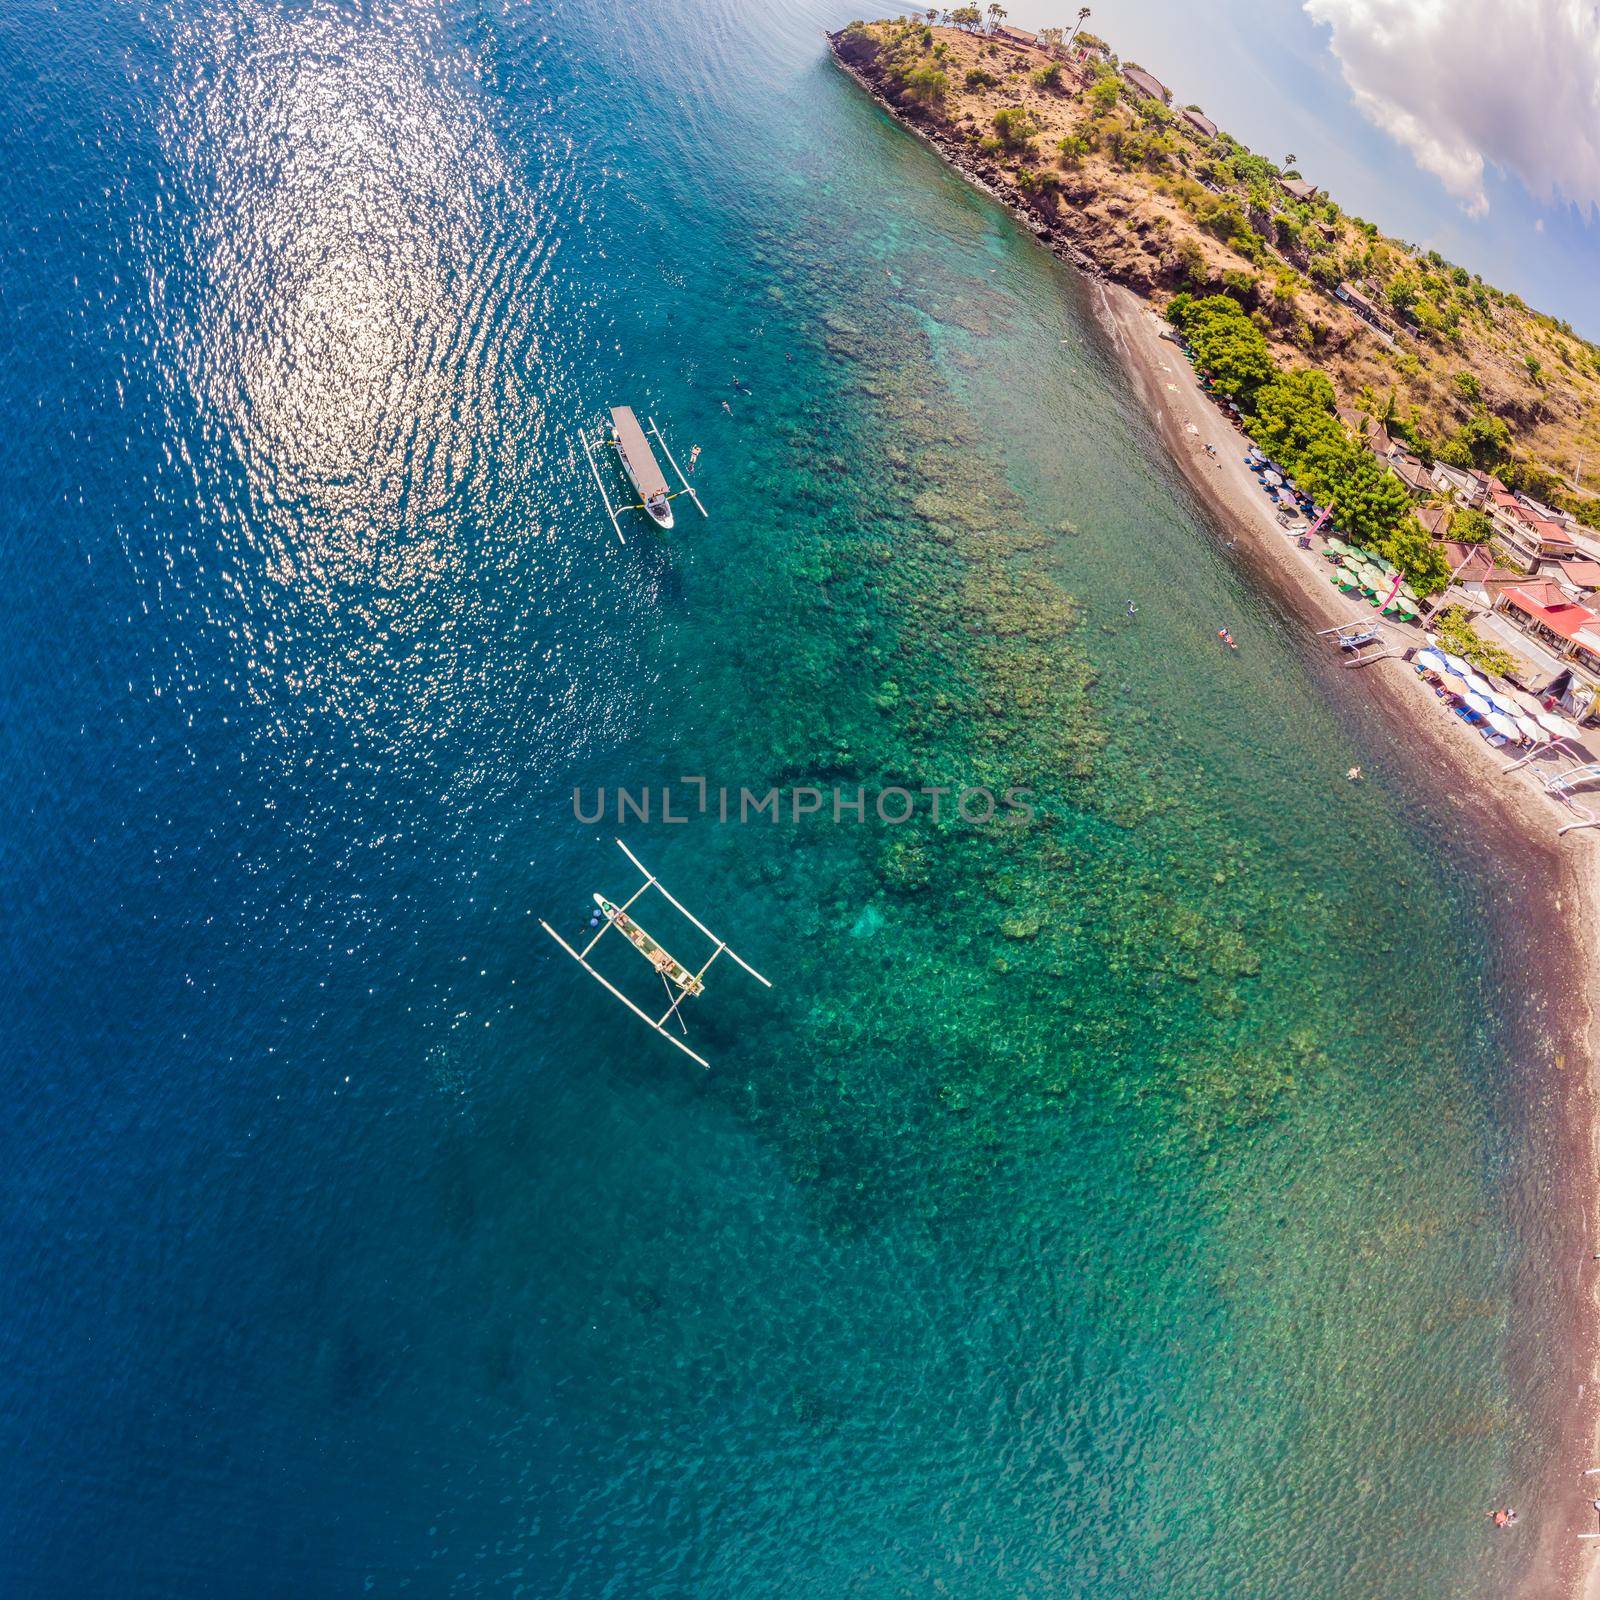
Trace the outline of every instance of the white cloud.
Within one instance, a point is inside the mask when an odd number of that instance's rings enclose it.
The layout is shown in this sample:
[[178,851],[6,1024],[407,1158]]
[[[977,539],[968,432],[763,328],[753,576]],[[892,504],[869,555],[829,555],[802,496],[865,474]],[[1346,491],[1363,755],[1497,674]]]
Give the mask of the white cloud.
[[1307,15],[1332,29],[1330,43],[1356,104],[1367,119],[1395,139],[1476,218],[1489,210],[1484,178],[1486,163],[1517,176],[1532,194],[1546,203],[1567,200],[1588,211],[1600,211],[1600,16],[1591,0],[1303,0]]

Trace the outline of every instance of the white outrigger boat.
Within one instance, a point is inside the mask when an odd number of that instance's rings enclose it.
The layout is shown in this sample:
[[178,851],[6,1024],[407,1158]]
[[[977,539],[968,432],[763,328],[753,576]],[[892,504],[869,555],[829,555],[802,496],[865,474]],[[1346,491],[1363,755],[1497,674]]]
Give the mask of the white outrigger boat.
[[[646,880],[619,906],[597,892],[593,897],[604,920],[600,930],[578,951],[544,919],[539,920],[546,932],[593,977],[640,1018],[703,1067],[709,1068],[709,1063],[664,1026],[675,1017],[683,1033],[688,1031],[678,1011],[684,1000],[704,993],[704,975],[715,960],[724,953],[764,986],[771,988],[772,984],[726,945],[667,891],[620,839],[615,842]],[[645,957],[661,978],[671,1003],[659,1018],[652,1017],[598,971],[586,959],[599,941],[613,929]],[[634,904],[653,887],[686,919],[713,943],[714,949],[698,970],[692,970],[670,954],[629,915]]]
[[[708,514],[682,472],[651,416],[647,429],[641,427],[630,407],[613,407],[609,431],[597,441],[591,441],[581,429],[578,435],[609,517],[620,542],[626,543],[617,510],[642,510],[664,531],[675,527],[671,501],[686,493],[704,518]],[[596,462],[593,445],[615,448],[624,472],[639,498],[638,502],[614,508]],[[681,484],[680,491],[671,491],[650,446],[647,433],[656,439]]]

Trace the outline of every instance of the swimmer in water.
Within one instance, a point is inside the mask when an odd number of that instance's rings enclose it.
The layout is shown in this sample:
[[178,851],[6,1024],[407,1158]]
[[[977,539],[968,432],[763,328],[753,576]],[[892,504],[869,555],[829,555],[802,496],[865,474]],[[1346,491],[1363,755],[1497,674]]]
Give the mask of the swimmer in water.
[[697,460],[701,452],[701,447],[697,444],[691,447],[688,465],[690,474],[694,473]]

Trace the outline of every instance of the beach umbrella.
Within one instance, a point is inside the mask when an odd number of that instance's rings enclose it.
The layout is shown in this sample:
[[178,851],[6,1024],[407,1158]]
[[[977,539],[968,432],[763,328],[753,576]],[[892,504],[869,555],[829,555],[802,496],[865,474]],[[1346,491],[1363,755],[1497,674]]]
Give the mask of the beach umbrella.
[[1330,578],[1331,582],[1342,589],[1348,591],[1355,587],[1356,579],[1348,572],[1342,569],[1334,572]]
[[1261,477],[1263,483],[1269,487],[1276,488],[1282,486],[1283,480],[1276,472],[1269,469],[1262,472]]
[[1474,671],[1464,676],[1464,686],[1468,692],[1475,694],[1492,703],[1492,692],[1488,683]]
[[1504,715],[1514,717],[1518,714],[1520,709],[1517,704],[1506,696],[1495,691],[1489,690],[1486,696],[1497,711]]
[[1567,720],[1551,712],[1541,710],[1535,714],[1535,720],[1549,733],[1557,738],[1576,739],[1580,737],[1579,731]]
[[1416,608],[1402,596],[1397,596],[1385,610],[1404,620],[1414,619],[1418,614]]
[[1324,539],[1324,553],[1332,553],[1338,556],[1342,556],[1353,553],[1353,547],[1337,536],[1330,536]]
[[1419,651],[1414,658],[1414,664],[1424,669],[1437,673],[1447,670],[1445,658],[1439,651],[1431,648],[1426,648]]
[[1445,670],[1457,676],[1465,678],[1473,673],[1471,667],[1459,656],[1446,652],[1444,654]]
[[1551,736],[1531,718],[1520,713],[1514,719],[1521,734],[1526,738],[1535,743],[1541,743]]
[[1508,739],[1520,739],[1520,732],[1514,720],[1498,711],[1492,709],[1486,716],[1487,725],[1497,733]]
[[1483,695],[1469,688],[1463,696],[1464,702],[1469,709],[1481,716],[1492,714],[1493,708]]

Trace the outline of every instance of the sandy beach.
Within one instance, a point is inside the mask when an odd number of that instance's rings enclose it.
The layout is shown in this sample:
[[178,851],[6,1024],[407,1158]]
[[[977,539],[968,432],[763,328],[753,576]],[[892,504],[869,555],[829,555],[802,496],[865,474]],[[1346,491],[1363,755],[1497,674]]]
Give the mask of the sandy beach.
[[[1600,981],[1600,942],[1594,935],[1600,900],[1600,829],[1556,835],[1575,815],[1544,793],[1538,774],[1552,769],[1547,759],[1506,775],[1508,757],[1447,711],[1413,668],[1398,657],[1343,674],[1341,681],[1363,715],[1380,718],[1394,731],[1396,742],[1429,773],[1435,802],[1452,806],[1505,864],[1505,935],[1541,952],[1541,970],[1531,974],[1516,1032],[1531,1104],[1538,1106],[1554,1177],[1556,1258],[1571,1265],[1568,1325],[1514,1329],[1513,1347],[1531,1358],[1521,1379],[1546,1395],[1536,1409],[1540,1434],[1550,1445],[1546,1461],[1530,1465],[1531,1481],[1516,1487],[1530,1544],[1521,1595],[1600,1594],[1600,1542],[1578,1539],[1597,1527],[1591,1501],[1600,1496],[1600,1476],[1585,1475],[1600,1459],[1600,1340],[1596,1336],[1599,1240],[1593,1222],[1600,1160],[1595,1113],[1597,1056],[1593,994]],[[1173,459],[1234,546],[1240,564],[1307,630],[1309,649],[1334,649],[1312,637],[1319,630],[1372,617],[1327,582],[1325,564],[1284,534],[1243,460],[1244,439],[1206,395],[1180,351],[1160,334],[1165,324],[1147,303],[1119,285],[1098,281],[1092,291],[1097,308]]]

